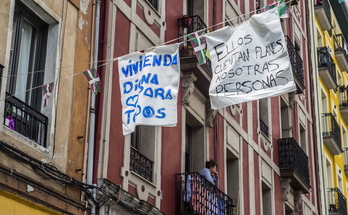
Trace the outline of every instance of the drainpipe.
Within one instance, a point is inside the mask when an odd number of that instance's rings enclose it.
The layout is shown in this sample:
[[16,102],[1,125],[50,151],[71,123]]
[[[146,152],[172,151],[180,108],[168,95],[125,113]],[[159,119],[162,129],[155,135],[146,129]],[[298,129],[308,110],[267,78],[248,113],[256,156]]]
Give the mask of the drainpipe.
[[[95,131],[95,106],[96,94],[92,93],[91,95],[90,110],[90,115],[88,143],[87,165],[87,178],[86,180],[87,184],[93,185],[93,171],[94,161]],[[93,68],[97,69],[98,53],[99,30],[100,14],[100,0],[96,0],[95,17],[94,43]],[[90,202],[92,207],[91,210],[91,215],[94,215],[96,211],[96,206],[91,200]],[[95,193],[95,189],[93,189],[92,193]],[[92,198],[95,198],[94,194]]]

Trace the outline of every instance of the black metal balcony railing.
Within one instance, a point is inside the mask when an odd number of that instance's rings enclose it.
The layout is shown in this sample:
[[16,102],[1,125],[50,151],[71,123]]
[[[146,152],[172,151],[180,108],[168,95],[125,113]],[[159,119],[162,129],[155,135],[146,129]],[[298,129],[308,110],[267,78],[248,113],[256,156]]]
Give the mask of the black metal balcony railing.
[[269,134],[268,131],[268,127],[266,123],[262,120],[260,118],[260,130],[267,138]]
[[339,126],[335,118],[332,114],[333,113],[325,113],[321,115],[327,119],[323,120],[323,135],[324,137],[329,136],[333,136],[339,147],[342,148],[341,143],[340,127]]
[[329,0],[317,0],[316,3],[315,7],[316,6],[323,6],[326,14],[329,20],[331,20],[331,14],[330,5],[328,1]]
[[278,140],[279,150],[279,165],[280,169],[296,169],[301,176],[308,185],[310,184],[310,180],[308,162],[308,158],[306,154],[302,149],[297,143],[294,138],[284,138]]
[[5,105],[4,125],[6,125],[6,117],[11,116],[14,123],[13,130],[14,130],[24,136],[42,146],[46,147],[47,132],[48,122],[48,117],[44,115],[15,97],[10,95],[10,94],[6,92]]
[[327,47],[321,47],[319,48],[318,49],[318,67],[321,68],[327,67],[328,70],[331,76],[336,83],[336,71],[334,62],[331,56]]
[[[200,17],[200,16],[196,15],[194,16],[184,16],[178,19],[179,33],[179,38],[183,38],[183,41],[187,41],[180,49],[180,56],[185,57],[196,57],[194,50],[194,49],[191,45],[190,40],[187,35],[189,35],[200,30],[207,29],[206,25]],[[211,63],[209,59],[205,59],[207,60],[206,65],[207,63],[208,68],[211,68]]]
[[292,68],[299,81],[301,81],[302,84],[304,84],[304,79],[303,66],[303,62],[295,47],[288,36],[286,36],[287,50],[288,48],[289,57],[291,62]]
[[329,212],[341,215],[347,215],[346,200],[346,199],[342,193],[341,192],[339,188],[329,188],[328,192],[329,202]]
[[140,153],[133,147],[131,147],[130,160],[130,170],[136,173],[144,178],[149,181],[152,182],[153,168],[153,161],[150,160],[146,157]]
[[[187,30],[186,34],[188,35],[192,33],[203,29],[207,29],[207,27],[206,25],[200,17],[201,16],[196,15],[194,16],[182,16],[182,17],[178,19],[179,28],[181,28],[178,30],[182,30],[182,28],[185,28]],[[182,36],[181,34],[180,36]]]
[[347,60],[348,58],[348,51],[347,42],[345,40],[343,35],[342,34],[339,34],[335,35],[335,51],[343,51],[346,58]]
[[205,215],[218,215],[222,214],[227,215],[234,215],[235,213],[237,202],[228,196],[207,180],[197,172],[191,173],[184,173],[176,174],[176,207],[177,211],[176,214],[184,215],[188,214]]

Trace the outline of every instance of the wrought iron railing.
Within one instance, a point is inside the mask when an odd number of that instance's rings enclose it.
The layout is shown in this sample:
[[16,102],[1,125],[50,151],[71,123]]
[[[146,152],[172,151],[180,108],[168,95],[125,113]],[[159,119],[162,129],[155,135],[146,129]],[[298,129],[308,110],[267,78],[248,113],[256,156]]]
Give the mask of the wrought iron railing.
[[328,0],[316,0],[316,2],[315,6],[323,6],[323,7],[328,18],[328,20],[331,20],[331,13],[330,6]]
[[333,113],[323,113],[321,116],[326,118],[323,120],[323,137],[332,136],[335,140],[340,148],[342,148],[341,145],[341,139],[340,128],[335,118],[332,114]]
[[[200,16],[196,15],[194,16],[182,16],[182,17],[178,19],[179,34],[179,38],[184,42],[180,49],[180,56],[183,57],[196,57],[194,49],[191,44],[190,40],[187,36],[200,30],[202,30],[207,31],[207,27],[206,25],[200,17]],[[211,68],[211,63],[209,59],[207,57],[206,61],[206,65],[210,68]]]
[[335,82],[337,81],[336,77],[336,73],[335,64],[331,56],[327,47],[322,47],[318,48],[318,67],[321,68],[327,67],[328,70],[331,76]]
[[157,11],[158,11],[158,0],[146,0],[148,1],[150,5],[152,5],[153,8]]
[[267,138],[269,134],[268,130],[268,127],[266,123],[262,120],[260,118],[260,130]]
[[236,214],[236,208],[237,202],[228,196],[207,180],[197,172],[193,172],[191,173],[184,173],[176,174],[176,214],[184,215],[188,214],[205,215],[209,214],[212,215],[218,215],[222,214],[227,215],[232,215]]
[[147,180],[151,182],[152,182],[153,168],[153,161],[152,161],[140,153],[133,147],[131,147],[130,160],[130,170],[136,173]]
[[[180,27],[179,32],[183,29],[181,28],[185,28],[186,30],[185,34],[188,35],[194,32],[196,32],[200,30],[207,29],[207,27],[206,25],[200,17],[201,16],[195,15],[193,16],[183,16],[178,19],[179,29]],[[184,35],[180,35],[178,36],[182,36]]]
[[296,169],[298,172],[307,183],[308,184],[310,184],[310,179],[308,163],[308,157],[306,154],[298,144],[295,140],[294,138],[284,138],[278,140],[279,154],[279,165],[280,169]]
[[329,212],[341,215],[347,215],[346,200],[346,199],[342,193],[339,188],[335,187],[337,188],[329,188],[328,192],[329,202]]
[[303,66],[303,62],[295,47],[288,36],[285,36],[290,60],[292,68],[295,74],[301,82],[303,85],[304,83],[304,79]]
[[348,49],[346,40],[344,38],[343,34],[336,34],[335,37],[335,51],[343,51],[345,55],[345,56],[348,60]]
[[46,147],[47,132],[48,122],[48,117],[26,104],[17,98],[13,96],[6,92],[5,104],[4,125],[8,126],[12,129],[24,136],[42,146]]
[[340,86],[339,89],[340,105],[340,107],[347,107],[348,105],[348,88],[345,86]]

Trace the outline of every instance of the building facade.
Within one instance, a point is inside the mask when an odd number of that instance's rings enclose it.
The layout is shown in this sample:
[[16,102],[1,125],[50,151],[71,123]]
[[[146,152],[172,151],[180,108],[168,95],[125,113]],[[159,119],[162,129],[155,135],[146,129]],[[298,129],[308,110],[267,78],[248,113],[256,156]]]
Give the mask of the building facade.
[[[0,24],[1,28],[0,39],[0,62],[1,66],[0,79],[0,198],[1,214],[85,214],[91,210],[89,199],[93,203],[93,196],[86,181],[86,162],[90,92],[88,83],[81,72],[92,67],[94,22],[94,2],[87,0],[63,0],[59,1],[41,0],[5,0],[0,2]],[[46,103],[41,87],[54,82],[54,87],[49,96],[48,103]]]
[[348,120],[346,112],[347,93],[346,89],[347,81],[347,56],[347,46],[346,39],[348,35],[346,27],[348,22],[347,18],[347,7],[345,1],[328,1],[324,0],[311,2],[314,6],[314,24],[312,29],[313,55],[312,63],[315,74],[313,77],[315,83],[317,95],[316,104],[318,108],[317,116],[318,126],[317,132],[321,183],[321,198],[323,203],[321,209],[323,214],[347,214],[347,203],[346,199],[347,195],[347,155],[346,151],[347,145],[347,124]]
[[[214,214],[220,213],[253,215],[260,214],[321,214],[320,209],[317,141],[316,136],[314,85],[312,81],[311,47],[310,24],[313,8],[304,1],[287,1],[289,17],[281,21],[290,58],[297,91],[283,95],[235,105],[217,110],[211,110],[208,89],[212,76],[211,63],[199,65],[186,35],[201,30],[214,31],[228,25],[234,26],[246,21],[255,13],[262,13],[266,5],[274,2],[264,0],[252,1],[230,0],[185,0],[181,1],[111,0],[101,2],[101,14],[99,60],[114,59],[132,52],[144,50],[157,45],[180,43],[180,60],[181,74],[178,101],[178,121],[176,127],[144,126],[137,126],[135,133],[124,136],[122,132],[122,111],[117,61],[105,64],[99,63],[102,82],[102,93],[98,96],[95,147],[95,164],[93,181],[105,192],[114,195],[115,199],[106,202],[100,209],[100,214],[205,214],[207,210]],[[209,158],[217,161],[220,180],[219,190],[204,181],[198,173]],[[208,195],[219,196],[215,200]],[[195,196],[187,196],[192,191]]]

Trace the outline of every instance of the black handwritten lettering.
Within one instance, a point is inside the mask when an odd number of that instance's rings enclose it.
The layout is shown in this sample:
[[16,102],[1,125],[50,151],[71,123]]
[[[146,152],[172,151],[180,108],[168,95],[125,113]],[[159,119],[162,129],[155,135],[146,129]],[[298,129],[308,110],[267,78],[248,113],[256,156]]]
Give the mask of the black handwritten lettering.
[[285,85],[286,84],[290,81],[285,77],[284,77],[279,74],[285,71],[282,70],[276,73],[276,78],[281,79],[286,82],[282,84]]
[[221,60],[226,56],[221,56],[221,57],[219,56],[223,54],[223,50],[221,50],[225,48],[225,43],[221,43],[217,45],[214,47],[214,49],[215,51],[219,62]]

